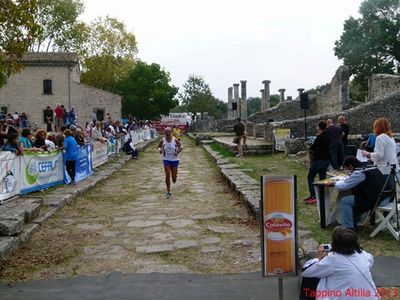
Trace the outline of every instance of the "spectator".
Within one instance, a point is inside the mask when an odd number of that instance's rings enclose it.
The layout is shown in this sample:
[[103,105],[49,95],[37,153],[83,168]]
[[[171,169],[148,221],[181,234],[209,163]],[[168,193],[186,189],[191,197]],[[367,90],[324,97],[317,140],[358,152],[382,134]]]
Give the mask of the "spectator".
[[68,129],[64,131],[65,136],[64,145],[63,149],[65,150],[66,168],[68,175],[70,176],[71,180],[70,184],[75,184],[76,164],[76,163],[78,156],[78,146],[73,136],[73,132],[69,129]]
[[344,156],[344,146],[342,140],[342,135],[343,133],[341,128],[337,126],[335,126],[332,119],[328,119],[327,122],[327,134],[329,138],[330,144],[330,159],[333,169],[339,169],[339,167],[343,164]]
[[[325,297],[320,297],[317,299],[372,299],[377,300],[380,298],[376,296],[376,288],[370,271],[374,260],[372,255],[365,251],[360,247],[356,233],[348,229],[340,227],[336,227],[333,231],[332,236],[332,249],[330,253],[325,252],[321,244],[318,249],[318,258],[310,260],[305,264],[302,274],[305,279],[309,277],[320,278],[316,290],[317,291],[307,290],[302,290],[302,294],[310,295],[310,291],[320,295],[330,294]],[[357,291],[363,291],[363,296],[357,296]],[[301,297],[299,299],[306,299]]]
[[66,124],[69,129],[71,125],[77,126],[76,125],[76,119],[77,119],[74,107],[72,107],[70,111],[71,112],[68,112],[67,116],[67,120]]
[[28,128],[24,128],[21,132],[21,137],[20,135],[19,140],[22,145],[24,149],[28,149],[33,148],[32,135],[33,137],[31,130]]
[[0,120],[0,148],[1,150],[4,145],[4,141],[7,137],[8,132],[5,122],[5,120]]
[[44,114],[45,122],[47,126],[47,132],[51,132],[52,130],[52,126],[54,114],[53,110],[49,107],[51,106],[47,106],[46,111],[45,109]]
[[[344,162],[344,167],[351,172],[350,176],[346,179],[335,183],[335,188],[339,191],[345,191],[349,190],[352,191],[353,195],[344,196],[341,200],[341,225],[347,228],[356,230],[356,224],[360,215],[374,208],[377,202],[382,203],[383,199],[380,194],[385,183],[385,179],[381,172],[376,168],[361,170],[355,170],[362,166],[360,161],[359,161],[353,156],[348,156]],[[391,198],[387,197],[384,204],[388,204]]]
[[45,130],[41,129],[40,129],[36,131],[34,145],[35,148],[39,148],[44,150],[47,151],[47,148],[45,140],[46,140],[47,134]]
[[96,109],[94,109],[91,115],[91,118],[93,122],[93,124],[96,124],[97,120],[97,113]]
[[13,116],[12,117],[13,121],[14,119],[14,124],[18,129],[20,125],[20,120],[18,112],[15,112]]
[[99,141],[103,143],[106,142],[106,138],[105,140],[103,137],[101,126],[101,122],[97,121],[96,120],[96,125],[92,130],[91,140],[94,141]]
[[240,118],[237,118],[237,122],[234,126],[234,130],[236,137],[238,153],[237,153],[236,157],[242,157],[243,155],[243,146],[247,145],[246,144],[246,130],[245,125],[241,120]]
[[348,125],[346,120],[344,116],[339,116],[338,121],[338,125],[342,130],[342,137],[341,137],[344,147],[346,147],[348,142],[349,129],[349,125]]
[[50,134],[48,134],[47,139],[45,141],[46,146],[48,151],[52,151],[57,149],[55,143],[55,136]]
[[106,120],[105,121],[106,125],[111,125],[112,123],[112,119],[109,113],[107,113],[106,116]]
[[23,154],[23,150],[20,145],[18,135],[18,133],[12,133],[8,135],[7,140],[7,141],[3,147],[3,151],[9,151],[16,154],[17,155],[21,155]]
[[65,141],[65,137],[63,133],[58,133],[55,137],[55,143],[57,148],[63,148],[64,142]]
[[316,195],[315,190],[313,184],[315,176],[319,173],[319,179],[322,180],[326,178],[326,174],[329,163],[329,139],[326,128],[327,128],[327,123],[324,121],[319,121],[317,128],[317,136],[314,142],[310,148],[312,159],[311,157],[311,162],[307,177],[310,196],[303,200],[307,204],[311,204],[316,203]]
[[27,116],[25,112],[23,112],[20,117],[20,127],[21,129],[25,128],[29,128],[30,126]]
[[[68,113],[64,105],[61,105],[61,106],[63,113],[63,122],[66,127],[67,125],[67,119]],[[63,130],[62,132],[64,132]]]
[[76,129],[74,133],[74,137],[76,141],[79,146],[84,146],[85,144],[85,135],[81,128],[80,127],[76,128]]
[[374,133],[370,133],[366,138],[366,140],[365,140],[360,144],[360,148],[361,148],[369,152],[373,152],[375,147],[376,137]]
[[377,165],[380,170],[382,174],[387,175],[390,173],[391,167],[390,165],[396,165],[397,172],[399,169],[399,165],[397,160],[397,156],[396,143],[393,137],[393,131],[392,133],[390,122],[385,118],[379,118],[374,122],[373,129],[376,139],[374,150],[374,152],[363,151],[364,156],[371,159],[375,165]]
[[55,126],[56,132],[61,132],[61,128],[64,124],[64,112],[62,106],[61,108],[61,104],[58,103],[57,106],[54,111],[55,113],[56,122]]

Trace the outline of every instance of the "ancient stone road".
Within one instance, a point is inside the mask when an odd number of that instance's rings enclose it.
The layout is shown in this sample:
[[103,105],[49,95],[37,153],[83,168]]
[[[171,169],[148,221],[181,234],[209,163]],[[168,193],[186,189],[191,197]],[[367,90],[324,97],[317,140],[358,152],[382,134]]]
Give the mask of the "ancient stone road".
[[27,279],[68,277],[80,274],[103,274],[113,271],[145,273],[154,272],[177,273],[208,273],[223,274],[256,271],[260,270],[259,230],[258,225],[250,216],[243,205],[222,180],[215,167],[202,148],[195,146],[194,142],[185,137],[183,144],[185,148],[181,155],[181,163],[178,174],[178,182],[172,186],[172,199],[166,199],[163,169],[160,156],[155,149],[156,145],[148,148],[138,159],[129,162],[111,178],[75,201],[72,205],[66,207],[35,234],[31,242],[8,260],[2,274],[7,279]]

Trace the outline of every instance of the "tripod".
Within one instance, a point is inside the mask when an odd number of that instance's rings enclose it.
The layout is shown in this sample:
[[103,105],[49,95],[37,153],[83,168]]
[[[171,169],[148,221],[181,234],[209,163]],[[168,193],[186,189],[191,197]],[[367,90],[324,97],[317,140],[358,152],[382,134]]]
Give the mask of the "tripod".
[[[376,209],[381,201],[385,196],[391,198],[391,202],[395,202],[393,204],[395,208],[396,222],[396,229],[397,239],[400,243],[400,233],[399,210],[398,208],[399,200],[397,195],[396,186],[398,186],[400,191],[400,180],[396,172],[396,164],[392,164],[394,165],[390,165],[391,169],[389,176],[386,179],[377,200],[374,206],[370,211],[365,221],[364,222],[364,226],[369,219],[373,218],[375,224],[375,213]],[[374,234],[373,232],[373,237],[378,231]],[[390,222],[390,218],[388,221]]]

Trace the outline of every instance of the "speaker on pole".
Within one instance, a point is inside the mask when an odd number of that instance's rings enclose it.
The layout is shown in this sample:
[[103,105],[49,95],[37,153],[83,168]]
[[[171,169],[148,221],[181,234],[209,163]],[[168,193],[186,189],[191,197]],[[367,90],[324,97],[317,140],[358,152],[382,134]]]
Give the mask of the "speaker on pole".
[[306,110],[310,109],[309,108],[309,100],[308,93],[303,93],[301,94],[300,95],[300,105],[301,109]]
[[232,110],[235,111],[236,111],[238,107],[237,106],[237,102],[232,102]]

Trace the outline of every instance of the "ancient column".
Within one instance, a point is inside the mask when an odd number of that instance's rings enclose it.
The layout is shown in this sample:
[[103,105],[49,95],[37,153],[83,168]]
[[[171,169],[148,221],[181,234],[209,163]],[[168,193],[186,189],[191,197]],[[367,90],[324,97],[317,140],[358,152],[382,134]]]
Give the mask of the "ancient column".
[[233,114],[232,106],[233,98],[233,89],[234,88],[230,87],[228,89],[228,119],[232,119],[234,117]]
[[233,103],[236,103],[236,110],[234,112],[234,118],[236,118],[240,116],[240,110],[239,93],[239,83],[235,83],[234,85],[233,83],[234,93],[234,98]]
[[264,91],[266,90],[262,89],[260,90],[261,96],[261,107],[260,111],[263,112],[265,111],[265,103],[266,105],[265,97],[265,93]]
[[284,94],[286,90],[282,88],[282,89],[277,90],[280,92],[280,103],[284,102],[285,100],[285,95]]
[[247,92],[246,85],[247,81],[245,80],[241,80],[241,98],[240,102],[241,104],[240,115],[241,119],[246,120],[247,118]]
[[296,90],[300,93],[299,94],[298,98],[300,99],[300,95],[304,92],[305,89],[303,88],[299,88]]
[[264,110],[268,110],[270,107],[270,85],[271,81],[269,80],[265,80],[262,82],[264,85],[264,99],[265,103],[264,106]]

